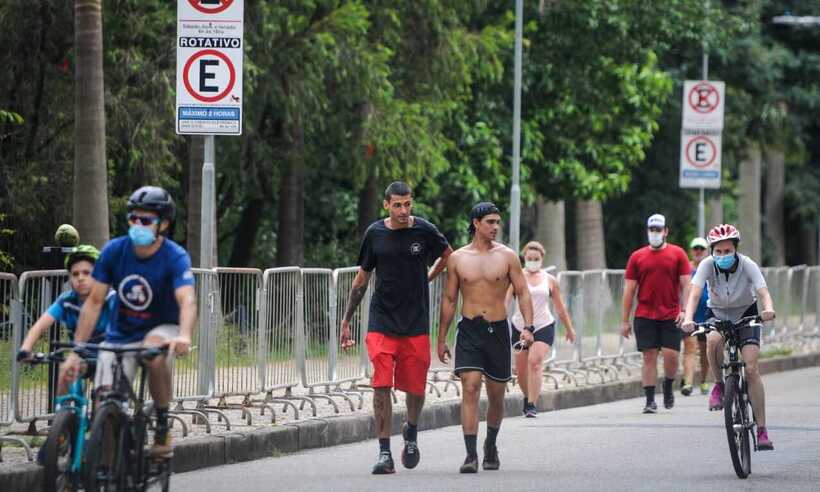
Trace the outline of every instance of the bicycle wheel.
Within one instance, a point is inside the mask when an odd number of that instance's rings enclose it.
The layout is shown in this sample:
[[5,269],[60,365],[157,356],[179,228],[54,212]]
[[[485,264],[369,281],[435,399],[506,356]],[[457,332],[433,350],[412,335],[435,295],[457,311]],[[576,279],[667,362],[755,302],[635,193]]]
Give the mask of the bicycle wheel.
[[74,445],[76,441],[78,422],[77,415],[72,411],[67,409],[58,413],[54,419],[44,446],[44,465],[43,490],[48,492],[74,489],[70,472],[74,454]]
[[729,375],[725,381],[724,411],[725,423],[730,453],[734,469],[738,477],[742,479],[747,478],[751,471],[751,462],[749,450],[749,429],[744,415],[745,409],[741,394],[738,375]]
[[84,469],[85,491],[113,491],[117,489],[119,479],[121,458],[118,454],[123,415],[116,403],[103,403],[96,413],[92,422],[90,436],[87,442]]
[[158,461],[147,458],[144,468],[146,474],[144,486],[143,490],[155,492],[168,492],[170,487],[170,477],[171,473],[170,466],[170,460],[164,460]]

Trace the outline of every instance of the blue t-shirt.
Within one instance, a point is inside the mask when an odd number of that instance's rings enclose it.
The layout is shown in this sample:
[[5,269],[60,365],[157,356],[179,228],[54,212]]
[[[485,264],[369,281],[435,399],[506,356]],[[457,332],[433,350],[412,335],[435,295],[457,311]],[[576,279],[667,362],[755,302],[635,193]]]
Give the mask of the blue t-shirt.
[[[83,302],[80,299],[76,291],[72,290],[60,295],[52,305],[45,312],[53,318],[67,329],[72,340],[78,324],[79,317]],[[109,291],[101,310],[99,317],[92,334],[88,340],[88,343],[97,344],[104,340],[106,331],[110,322],[116,314],[116,295],[114,291]]]
[[141,341],[150,330],[159,325],[166,324],[179,324],[179,308],[174,292],[179,287],[195,285],[189,255],[183,248],[168,238],[164,238],[158,251],[150,257],[142,259],[136,256],[129,236],[122,236],[112,240],[104,247],[93,271],[93,277],[98,281],[112,286],[117,293],[118,307],[116,322],[110,324],[106,334],[106,341],[114,343],[128,343]]

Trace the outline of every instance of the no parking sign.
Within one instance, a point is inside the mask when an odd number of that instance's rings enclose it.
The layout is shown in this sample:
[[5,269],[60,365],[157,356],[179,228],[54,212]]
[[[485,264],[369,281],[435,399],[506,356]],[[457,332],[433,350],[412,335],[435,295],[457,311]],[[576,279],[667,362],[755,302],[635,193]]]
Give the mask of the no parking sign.
[[177,79],[176,108],[176,133],[181,134],[222,135],[240,135],[242,131],[242,80],[244,0],[177,0]]

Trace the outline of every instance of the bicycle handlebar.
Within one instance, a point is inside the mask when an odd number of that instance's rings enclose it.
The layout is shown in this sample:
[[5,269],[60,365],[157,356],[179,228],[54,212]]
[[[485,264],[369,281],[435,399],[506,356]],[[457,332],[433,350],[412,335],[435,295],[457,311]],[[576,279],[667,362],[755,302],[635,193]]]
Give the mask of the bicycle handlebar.
[[752,326],[752,327],[763,326],[761,317],[758,314],[741,318],[735,322],[713,318],[712,318],[701,323],[697,323],[694,325],[698,328],[689,335],[694,336],[715,331],[723,332],[733,330],[745,325]]
[[126,353],[141,353],[143,359],[148,360],[152,360],[158,356],[167,354],[169,349],[168,345],[157,347],[131,347],[127,348],[97,344],[66,342],[55,342],[54,345],[57,349],[50,353],[36,352],[38,353],[31,353],[29,358],[21,361],[32,364],[59,363],[65,360],[64,353],[73,352],[80,354],[84,359],[93,359],[89,356],[89,352],[93,350],[104,351],[121,354]]

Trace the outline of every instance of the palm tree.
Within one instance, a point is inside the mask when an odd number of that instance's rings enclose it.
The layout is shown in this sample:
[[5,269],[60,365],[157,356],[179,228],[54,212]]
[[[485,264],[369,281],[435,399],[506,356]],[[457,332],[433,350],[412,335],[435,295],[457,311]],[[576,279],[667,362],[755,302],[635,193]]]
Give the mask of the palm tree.
[[761,259],[761,150],[757,144],[750,143],[748,149],[748,155],[740,161],[739,171],[740,193],[738,207],[739,212],[738,222],[743,244],[743,252],[758,263]]
[[75,145],[74,170],[73,220],[83,242],[102,247],[109,239],[108,195],[107,188],[106,149],[102,46],[102,9],[101,0],[75,0],[75,38],[76,60],[75,89]]
[[535,206],[536,210],[536,226],[535,239],[544,245],[546,252],[544,266],[555,265],[559,271],[566,269],[565,225],[565,201],[547,201],[542,196],[538,196]]
[[576,228],[577,270],[583,270],[602,269],[606,267],[602,204],[598,201],[590,200],[577,200],[576,205]]
[[768,263],[773,266],[786,266],[785,237],[785,214],[784,210],[785,194],[785,154],[783,149],[778,146],[773,146],[765,150],[767,172],[765,204],[766,216],[766,231]]

